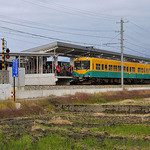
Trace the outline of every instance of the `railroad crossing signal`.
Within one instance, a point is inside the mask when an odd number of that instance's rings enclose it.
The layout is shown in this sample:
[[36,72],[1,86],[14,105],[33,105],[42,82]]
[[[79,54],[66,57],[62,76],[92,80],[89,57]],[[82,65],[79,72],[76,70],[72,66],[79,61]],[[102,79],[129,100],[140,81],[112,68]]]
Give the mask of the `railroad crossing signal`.
[[6,58],[9,59],[10,57],[9,53],[10,51],[8,47],[6,50]]

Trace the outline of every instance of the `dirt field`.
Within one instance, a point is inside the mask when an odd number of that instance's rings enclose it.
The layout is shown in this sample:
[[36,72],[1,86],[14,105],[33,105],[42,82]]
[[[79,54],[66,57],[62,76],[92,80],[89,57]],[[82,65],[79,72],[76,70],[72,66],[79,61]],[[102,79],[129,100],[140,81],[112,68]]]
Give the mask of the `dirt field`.
[[[149,114],[150,106],[150,98],[139,98],[137,99],[128,99],[124,100],[105,103],[99,104],[92,104],[84,105],[83,103],[80,105],[57,104],[56,108],[49,111],[45,111],[45,107],[50,103],[42,103],[42,107],[44,106],[44,110],[42,114],[43,108],[35,109],[41,111],[41,114],[35,115],[28,115],[25,117],[18,117],[12,118],[0,119],[0,150],[22,150],[26,149],[53,150],[89,150],[110,149],[123,150],[127,149],[132,150],[150,150],[150,112]],[[84,95],[81,97],[85,97]],[[68,100],[64,101],[67,102]]]
[[[71,141],[69,140],[71,139],[77,143],[77,145],[72,145],[72,147],[67,147],[67,149],[109,149],[107,148],[116,149],[150,149],[150,125],[149,127],[150,121],[150,115],[140,115],[109,114],[96,113],[72,112],[56,112],[47,114],[36,116],[22,118],[6,119],[0,121],[0,127],[1,139],[0,141],[1,149],[13,149],[13,145],[17,140],[22,139],[25,134],[28,135],[31,142],[30,146],[26,147],[26,149],[37,149],[31,145],[38,145],[38,144],[41,139],[45,139],[49,135],[53,136],[58,135],[62,138],[66,139],[66,145],[69,145]],[[24,149],[21,144],[14,149]],[[84,142],[88,137],[89,141]],[[92,145],[95,139],[97,142]],[[49,149],[49,146],[44,148],[45,149]],[[10,145],[10,144],[13,140],[13,144]],[[29,140],[25,145],[28,145]],[[59,147],[56,148],[61,148],[61,143]],[[61,149],[66,149],[65,147]]]

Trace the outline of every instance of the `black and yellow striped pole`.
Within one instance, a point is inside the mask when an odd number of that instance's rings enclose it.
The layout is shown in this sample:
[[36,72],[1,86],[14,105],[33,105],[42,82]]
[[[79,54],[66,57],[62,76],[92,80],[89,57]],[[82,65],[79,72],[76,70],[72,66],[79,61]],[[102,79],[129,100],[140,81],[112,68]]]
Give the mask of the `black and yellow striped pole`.
[[5,54],[4,49],[5,51],[4,42],[4,38],[2,38],[2,70],[5,70]]

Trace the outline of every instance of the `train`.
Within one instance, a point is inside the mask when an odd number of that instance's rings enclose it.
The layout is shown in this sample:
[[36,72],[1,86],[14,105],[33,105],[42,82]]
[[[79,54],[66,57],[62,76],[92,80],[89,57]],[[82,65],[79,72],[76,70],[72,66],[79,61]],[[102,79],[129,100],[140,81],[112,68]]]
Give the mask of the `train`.
[[[80,84],[120,84],[121,82],[121,61],[108,59],[99,58],[87,57],[80,57],[73,60],[73,83]],[[131,62],[125,62],[124,60],[123,66],[124,74],[123,72],[124,79],[124,83],[127,84],[150,84],[150,64],[137,63]]]

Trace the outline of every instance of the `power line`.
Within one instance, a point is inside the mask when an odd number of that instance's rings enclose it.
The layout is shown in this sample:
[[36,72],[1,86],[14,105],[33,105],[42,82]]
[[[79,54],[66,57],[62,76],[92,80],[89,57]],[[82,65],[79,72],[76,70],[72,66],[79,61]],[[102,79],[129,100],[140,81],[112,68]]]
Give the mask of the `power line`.
[[1,16],[5,18],[10,18],[9,21],[11,19],[16,20],[20,22],[26,23],[29,24],[34,24],[38,25],[36,24],[47,26],[51,26],[51,28],[56,28],[57,27],[67,30],[72,30],[84,32],[115,32],[115,30],[100,30],[92,29],[74,28],[66,26],[58,25],[54,24],[50,24],[40,23],[28,20],[26,20],[18,18],[8,16],[4,15],[1,15],[0,13],[0,17]]
[[[137,51],[127,47],[124,47],[127,49],[131,51],[135,52],[139,54],[140,54],[144,55],[146,55],[145,54],[146,53],[144,53]],[[147,55],[147,53],[146,56],[149,56],[150,58],[150,55]]]
[[116,35],[109,41],[106,43],[110,43],[120,35],[120,33]]
[[150,49],[144,47],[130,42],[128,41],[125,42],[128,43],[137,47],[140,47],[147,50],[150,50]]
[[[33,37],[32,35],[23,35],[18,33],[18,34],[13,32],[9,32],[5,31],[7,32],[3,31],[4,30],[2,29],[0,29],[1,30],[3,30],[1,31],[0,32],[1,33],[10,34],[23,37],[28,38],[26,37],[31,38],[38,38],[39,39],[40,38],[40,40],[46,40],[47,42],[47,40],[40,37]],[[8,29],[8,31],[9,31],[9,30]],[[4,36],[4,35],[3,34],[3,36]],[[49,39],[48,38],[48,40],[49,40]]]
[[3,22],[16,25],[27,27],[35,29],[39,29],[47,31],[55,32],[60,33],[68,34],[80,36],[85,36],[97,38],[111,38],[109,37],[102,37],[98,36],[94,35],[96,36],[92,35],[83,34],[73,33],[67,32],[55,30],[45,28],[33,26],[21,24],[19,23],[14,23],[9,21],[5,21],[0,19],[1,22]]
[[131,36],[130,36],[127,34],[125,34],[126,36],[132,40],[133,39],[139,43],[149,46],[150,46],[150,45],[149,45],[145,43],[141,42],[141,40],[134,39],[136,38]]
[[[16,41],[28,43],[34,44],[38,44],[40,43],[29,42],[31,41],[22,40],[17,38],[13,38],[8,36],[5,36],[6,38],[11,39]],[[2,35],[1,37],[3,37]]]
[[[10,32],[4,32],[2,29],[1,33],[11,34],[23,37],[25,37],[36,38],[34,37],[32,35],[28,35],[28,36],[18,34]],[[110,46],[110,44],[120,44],[118,43],[106,43],[102,44],[102,46],[111,47],[118,47],[116,46]],[[17,39],[15,40],[18,40],[22,42],[26,42],[34,44],[38,44],[40,43],[35,43],[26,41],[24,40]],[[11,38],[7,36],[4,37],[7,37],[11,39],[15,39],[11,37]],[[41,38],[42,37],[37,37],[37,38]],[[42,38],[42,40],[46,40],[44,39]],[[99,44],[98,46],[100,46]],[[116,36],[115,35],[115,37],[116,37]],[[113,39],[114,39],[114,38],[113,37]]]
[[67,40],[65,40],[57,38],[47,36],[43,35],[37,34],[26,32],[19,30],[14,29],[1,26],[0,27],[1,28],[7,30],[13,31],[16,32],[23,34],[29,35],[42,38],[54,40],[62,41],[74,43],[81,44],[93,45],[97,46],[101,46],[102,45],[96,44],[83,42],[79,42]]
[[[39,0],[36,0],[42,2],[43,3],[50,4],[54,4],[54,5],[59,7],[60,8],[61,7],[65,9],[69,9],[73,11],[77,11],[83,14],[84,12],[84,14],[88,14],[96,16],[100,15],[98,14],[90,11],[79,9],[80,8],[75,8],[68,6],[57,3],[53,1],[52,3],[52,1],[50,2],[43,1]],[[115,16],[103,14],[100,14],[101,17],[104,17],[110,19],[117,19],[113,17]],[[119,17],[117,16],[116,16],[117,18]]]
[[130,23],[131,23],[140,29],[146,32],[149,32],[150,34],[150,31],[137,24],[134,22],[130,21]]
[[[65,13],[69,14],[70,16],[70,14],[73,15],[77,15],[78,17],[81,16],[75,13],[69,12],[69,13],[65,10],[69,10],[67,9],[64,10],[66,11],[58,9],[54,9],[53,7],[49,7],[44,5],[42,5],[32,2],[26,0],[22,0],[23,2],[28,3],[41,7],[49,9],[51,9]],[[86,11],[82,11],[81,14],[81,15],[85,15],[86,17],[100,19],[98,18],[103,18],[109,20],[113,21],[111,20],[113,19],[114,21],[114,18],[110,18],[102,16],[104,17],[101,16],[95,15],[94,15],[86,13],[84,12]],[[60,7],[61,6],[57,7],[60,8]]]

